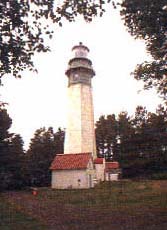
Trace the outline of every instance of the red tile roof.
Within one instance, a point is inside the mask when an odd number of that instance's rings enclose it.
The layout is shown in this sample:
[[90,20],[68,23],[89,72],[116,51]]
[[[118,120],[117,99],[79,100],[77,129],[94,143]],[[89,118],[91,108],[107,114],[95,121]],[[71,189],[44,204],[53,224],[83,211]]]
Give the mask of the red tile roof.
[[60,154],[56,155],[56,156],[53,161],[50,168],[52,170],[61,170],[78,169],[86,169],[89,161],[92,157],[92,154],[90,153],[76,153],[72,154]]
[[96,158],[94,161],[95,164],[103,164],[103,158]]
[[106,172],[107,171],[114,169],[119,169],[120,167],[118,162],[106,162],[105,165]]

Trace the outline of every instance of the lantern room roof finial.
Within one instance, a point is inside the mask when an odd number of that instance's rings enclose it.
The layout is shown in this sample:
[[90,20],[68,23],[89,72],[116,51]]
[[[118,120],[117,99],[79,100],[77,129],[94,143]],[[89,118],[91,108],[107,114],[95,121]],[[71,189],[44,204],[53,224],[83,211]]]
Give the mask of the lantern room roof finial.
[[77,49],[81,49],[86,51],[89,52],[89,50],[87,46],[83,45],[83,43],[81,42],[79,42],[79,45],[75,45],[72,49],[72,51],[76,50]]

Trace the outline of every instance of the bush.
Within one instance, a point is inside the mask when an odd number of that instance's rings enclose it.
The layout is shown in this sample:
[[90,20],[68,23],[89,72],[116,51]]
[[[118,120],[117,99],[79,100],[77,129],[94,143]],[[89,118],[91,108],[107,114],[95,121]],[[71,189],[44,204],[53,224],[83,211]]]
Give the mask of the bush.
[[167,172],[159,172],[161,173],[156,173],[151,175],[150,178],[150,179],[157,180],[167,180]]

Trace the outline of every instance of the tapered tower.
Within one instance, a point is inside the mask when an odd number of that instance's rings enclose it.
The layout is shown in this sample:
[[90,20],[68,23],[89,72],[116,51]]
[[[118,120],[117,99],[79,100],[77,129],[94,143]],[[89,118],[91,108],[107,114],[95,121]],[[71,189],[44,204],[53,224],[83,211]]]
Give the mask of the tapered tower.
[[68,62],[68,68],[66,72],[68,79],[68,116],[66,134],[65,139],[64,152],[65,154],[78,153],[84,153],[91,152],[94,159],[96,156],[95,132],[94,129],[94,115],[92,93],[92,78],[95,74],[93,69],[91,60],[88,57],[89,49],[81,43],[80,43],[72,48],[73,55],[72,59]]
[[77,189],[86,188],[91,188],[95,186],[95,184],[105,179],[109,180],[112,178],[115,180],[118,173],[118,166],[117,162],[105,162],[105,160],[101,158],[97,158],[96,153],[95,135],[94,126],[94,117],[92,93],[92,78],[95,74],[93,69],[91,60],[88,57],[89,49],[80,42],[79,45],[72,47],[73,55],[68,64],[68,68],[66,72],[68,79],[68,116],[67,125],[64,148],[64,154],[56,154],[50,168],[52,171],[52,179],[51,184],[52,188],[61,189],[73,188]]

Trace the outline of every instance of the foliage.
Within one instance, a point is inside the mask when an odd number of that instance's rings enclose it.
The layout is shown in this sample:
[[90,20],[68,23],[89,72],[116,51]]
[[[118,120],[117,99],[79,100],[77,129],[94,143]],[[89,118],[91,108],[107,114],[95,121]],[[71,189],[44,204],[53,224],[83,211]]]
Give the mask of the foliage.
[[68,20],[70,21],[74,21],[76,16],[79,15],[77,14],[83,15],[84,19],[89,22],[93,19],[91,18],[98,15],[102,16],[105,11],[104,8],[104,4],[106,4],[106,2],[102,0],[95,0],[97,1],[92,0],[88,0],[80,1],[82,0],[77,1],[73,0],[65,0],[60,8],[58,6],[57,11]]
[[123,0],[120,11],[125,25],[132,36],[136,37],[134,38],[144,39],[146,43],[147,50],[151,55],[153,57],[153,61],[143,63],[138,65],[134,73],[134,77],[138,80],[143,80],[145,85],[144,86],[145,89],[148,89],[152,87],[156,87],[157,91],[163,98],[165,101],[167,98],[167,70],[166,66],[167,56],[167,27],[166,23],[167,13],[167,4],[166,0]]
[[12,121],[8,114],[6,109],[1,107],[0,110],[0,162],[0,190],[6,189],[17,188],[22,186],[21,167],[24,155],[22,138],[18,135],[9,133],[9,129],[12,123]]
[[165,172],[161,172],[153,174],[150,176],[150,179],[155,180],[167,180],[167,173]]
[[[135,115],[131,118],[126,112],[122,112],[117,116],[111,115],[106,118],[104,116],[100,117],[96,124],[97,152],[100,157],[107,157],[107,159],[112,161],[115,160],[119,161],[123,170],[123,177],[132,177],[147,176],[153,173],[166,172],[167,170],[167,128],[167,112],[165,108],[160,105],[157,109],[156,113],[152,113],[147,111],[145,107],[139,106],[136,109]],[[106,156],[106,152],[111,154],[107,155]],[[108,119],[112,117],[113,119]]]
[[134,72],[134,76],[136,80],[142,80],[144,83],[144,89],[146,89],[146,90],[151,88],[154,87],[156,88],[158,94],[162,96],[162,97],[166,102],[167,98],[167,84],[166,77],[167,75],[166,60],[157,60],[151,62],[145,61],[144,63],[140,64],[138,64]]
[[[12,1],[8,0],[9,1],[1,1],[0,6],[0,32],[0,61],[1,65],[0,68],[1,76],[7,73],[12,73],[16,77],[20,77],[19,71],[24,69],[25,67],[31,70],[33,69],[32,57],[36,51],[40,52],[41,51],[46,51],[49,49],[44,46],[42,35],[42,29],[47,33],[46,29],[42,28],[41,22],[39,21],[40,17],[48,17],[52,9],[51,1],[49,1],[42,4],[38,1],[31,1],[32,6],[30,5],[30,1],[16,0]],[[38,10],[32,9],[36,4],[39,8]],[[30,17],[32,17],[32,21],[30,21]],[[46,7],[46,10],[43,8]]]
[[22,137],[18,134],[12,134],[12,135],[8,142],[10,155],[10,165],[11,169],[10,169],[13,175],[13,181],[10,187],[11,189],[15,188],[20,189],[24,186],[25,183],[24,178],[24,165],[25,157],[24,148],[23,150],[24,143]]
[[26,68],[30,70],[35,70],[33,62],[33,57],[36,52],[44,52],[49,51],[49,47],[47,45],[46,38],[52,38],[53,31],[49,25],[53,23],[58,23],[61,27],[63,19],[70,21],[68,22],[75,21],[78,15],[82,15],[85,20],[89,22],[96,16],[102,16],[105,11],[105,7],[107,3],[112,2],[114,7],[120,5],[120,12],[125,25],[132,36],[136,38],[141,38],[145,40],[148,52],[151,54],[154,60],[151,62],[146,62],[139,64],[134,72],[134,77],[138,80],[143,80],[146,88],[156,87],[159,94],[166,100],[167,84],[166,77],[167,73],[166,64],[167,39],[166,30],[166,25],[167,9],[166,0],[124,0],[120,3],[120,1],[87,0],[83,1],[67,0],[57,2],[53,0],[48,1],[44,0],[39,1],[35,0],[30,1],[28,0],[8,0],[0,2],[0,67],[1,77],[5,74],[11,74],[16,77],[20,77],[20,72]]
[[167,135],[167,131],[166,129],[167,121],[166,110],[161,106],[157,109],[157,113],[150,113],[144,108],[140,106],[136,109],[135,117],[131,119],[134,130],[134,134],[130,140],[131,145],[134,148],[130,151],[122,153],[121,159],[120,159],[125,170],[124,171],[127,176],[145,176],[153,173],[154,172],[166,171],[166,166],[167,160],[166,162],[167,151],[166,153],[167,143],[166,139]]
[[92,0],[79,1],[69,0],[59,2],[59,4],[54,0],[47,1],[43,0],[39,1],[39,0],[9,0],[5,1],[1,1],[0,4],[0,69],[1,77],[5,74],[11,74],[16,77],[20,77],[20,72],[26,68],[30,70],[35,70],[32,58],[36,52],[44,52],[49,51],[49,47],[47,47],[46,42],[46,38],[52,38],[53,32],[49,26],[52,23],[57,23],[61,26],[63,17],[69,21],[73,21],[78,14],[82,15],[86,21],[91,21],[92,17],[100,14],[101,16],[104,11],[103,7],[102,7],[105,2],[100,0],[96,2]]
[[57,132],[55,134],[54,132],[52,127],[51,127],[47,129],[45,127],[37,130],[36,131],[33,138],[31,140],[30,146],[26,154],[26,162],[27,168],[25,169],[27,173],[27,179],[28,185],[37,186],[46,186],[50,184],[51,180],[51,173],[49,169],[50,165],[54,158],[57,153],[63,153],[64,135],[64,131],[63,131],[59,128]]
[[117,122],[113,113],[112,115],[108,115],[105,119],[105,116],[101,116],[97,122],[96,123],[96,141],[98,156],[100,157],[104,157],[104,155],[106,159],[110,159],[113,156],[114,152],[113,150],[116,144],[117,128]]
[[[133,148],[132,140],[134,133],[134,131],[131,122],[132,122],[130,117],[129,116],[127,112],[121,112],[118,116],[118,139],[119,141],[118,146],[119,146],[117,154],[119,155],[119,153],[124,152],[129,152],[133,151],[134,146]],[[117,157],[118,159],[120,158],[118,157]]]
[[11,127],[12,121],[7,112],[7,110],[2,107],[0,107],[0,141],[4,140],[6,140],[4,139],[9,137],[8,129]]
[[26,154],[24,153],[23,146],[23,141],[20,135],[8,132],[12,122],[12,121],[8,114],[6,109],[1,106],[0,111],[0,174],[0,190],[17,189],[29,185],[44,186],[50,184],[50,173],[49,168],[51,163],[53,159],[57,153],[63,153],[64,135],[64,131],[59,128],[55,134],[52,128],[44,128],[38,129],[35,133],[34,138],[31,140],[30,147]]
[[161,48],[166,40],[165,31],[166,33],[166,19],[167,15],[166,6],[166,0],[158,0],[160,1],[154,0],[123,0],[123,2],[121,5],[122,9],[121,10],[121,14],[123,17],[126,26],[127,26],[128,30],[131,34],[133,36],[136,38],[140,38],[144,39],[147,43],[147,47],[148,49],[151,53],[154,58],[159,58],[166,54]]
[[[96,123],[96,128],[95,130],[96,134],[96,138],[97,152],[99,157],[104,157],[108,160],[114,159],[118,159],[118,155],[119,151],[126,151],[122,149],[124,149],[128,147],[126,146],[130,143],[126,143],[133,134],[133,129],[131,123],[130,118],[126,112],[121,112],[118,116],[117,120],[115,114],[105,116],[101,116],[97,122]],[[125,150],[129,152],[129,149]]]

